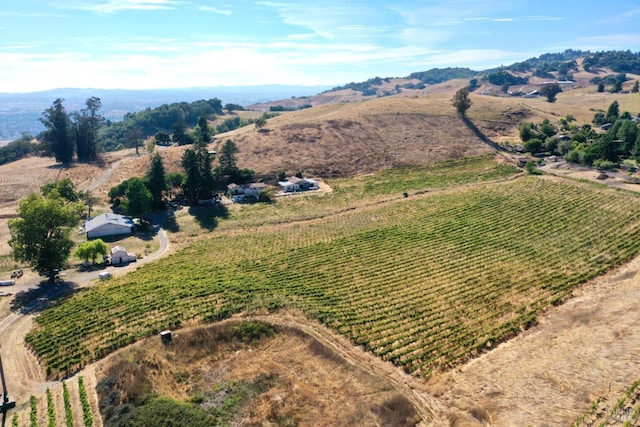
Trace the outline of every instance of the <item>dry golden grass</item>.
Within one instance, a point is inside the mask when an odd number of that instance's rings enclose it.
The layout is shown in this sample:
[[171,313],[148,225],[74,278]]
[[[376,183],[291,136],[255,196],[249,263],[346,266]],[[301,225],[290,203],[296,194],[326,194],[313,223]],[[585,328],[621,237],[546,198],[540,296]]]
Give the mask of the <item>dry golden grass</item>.
[[244,398],[242,411],[233,424],[241,426],[262,425],[266,422],[288,422],[301,426],[342,426],[413,425],[420,420],[411,402],[394,388],[387,380],[349,363],[331,349],[299,329],[282,326],[276,327],[276,336],[261,339],[255,344],[242,342],[232,337],[234,328],[242,324],[238,321],[227,321],[213,326],[179,331],[169,346],[162,345],[159,338],[147,339],[113,355],[99,364],[97,381],[109,375],[117,378],[118,387],[122,392],[123,401],[135,401],[150,388],[153,392],[184,401],[199,395],[210,405],[221,401],[244,384],[263,382],[263,389],[254,395],[250,394]]

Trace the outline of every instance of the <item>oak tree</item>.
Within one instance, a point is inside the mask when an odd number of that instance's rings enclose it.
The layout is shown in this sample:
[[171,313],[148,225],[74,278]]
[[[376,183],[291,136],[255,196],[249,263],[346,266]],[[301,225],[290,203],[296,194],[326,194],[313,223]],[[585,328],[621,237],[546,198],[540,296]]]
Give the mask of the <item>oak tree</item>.
[[78,223],[80,208],[78,204],[67,202],[58,194],[57,190],[53,190],[45,197],[34,192],[21,201],[18,210],[19,217],[9,221],[9,228],[11,237],[8,243],[13,250],[13,257],[18,261],[27,262],[38,274],[49,277],[50,282],[54,280],[57,270],[63,268],[73,246],[73,242],[70,237],[71,229]]

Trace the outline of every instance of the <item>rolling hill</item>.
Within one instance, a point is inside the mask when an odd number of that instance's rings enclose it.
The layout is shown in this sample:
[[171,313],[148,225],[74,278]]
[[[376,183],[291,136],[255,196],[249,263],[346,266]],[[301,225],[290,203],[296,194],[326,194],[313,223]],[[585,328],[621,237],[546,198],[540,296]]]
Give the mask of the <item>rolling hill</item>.
[[[321,412],[310,414],[314,405],[331,414],[326,423],[408,425],[418,417],[434,425],[568,425],[592,407],[615,413],[602,397],[614,399],[628,390],[636,394],[624,404],[640,416],[637,394],[637,311],[624,299],[638,295],[637,260],[619,267],[639,253],[638,195],[560,176],[529,176],[513,166],[513,154],[496,155],[493,143],[516,143],[520,122],[556,121],[570,114],[583,124],[616,99],[626,111],[640,112],[640,95],[628,93],[598,93],[591,79],[614,71],[585,72],[579,59],[574,83],[555,102],[502,94],[501,87],[484,82],[473,93],[467,122],[456,115],[450,101],[455,91],[469,83],[466,77],[406,90],[421,79],[375,80],[383,95],[367,95],[349,88],[251,106],[255,111],[236,113],[254,115],[279,105],[292,109],[307,102],[314,107],[282,112],[259,131],[252,125],[215,136],[211,150],[230,138],[239,146],[238,166],[252,168],[264,181],[272,181],[278,171],[301,171],[322,180],[326,190],[308,197],[292,197],[265,204],[233,205],[220,211],[208,206],[177,210],[165,222],[174,251],[167,257],[103,284],[94,283],[27,322],[29,351],[12,334],[12,354],[26,354],[23,371],[57,378],[83,369],[90,385],[115,383],[122,389],[91,394],[91,409],[98,418],[98,406],[112,413],[143,384],[158,394],[185,401],[198,408],[229,410],[216,416],[286,425],[317,425]],[[4,222],[20,198],[49,180],[67,177],[100,198],[98,209],[109,210],[106,193],[113,185],[148,170],[149,155],[123,151],[106,154],[102,166],[84,164],[62,169],[46,159],[27,159],[0,167],[0,177],[13,190],[0,193]],[[158,147],[168,172],[177,171],[186,146]],[[528,81],[517,90],[539,87],[548,78],[535,76],[532,70],[511,71]],[[176,331],[177,347],[162,346],[155,335],[166,327]],[[34,391],[17,378],[9,386],[19,386],[22,402]],[[0,313],[9,314],[9,302],[0,301]],[[28,420],[28,408],[23,405],[20,420]],[[598,422],[598,412],[582,418]],[[294,361],[291,345],[302,355]],[[145,403],[168,404],[150,397]],[[342,380],[349,392],[338,393]],[[250,402],[243,409],[236,399]],[[214,328],[195,329],[211,322]]]

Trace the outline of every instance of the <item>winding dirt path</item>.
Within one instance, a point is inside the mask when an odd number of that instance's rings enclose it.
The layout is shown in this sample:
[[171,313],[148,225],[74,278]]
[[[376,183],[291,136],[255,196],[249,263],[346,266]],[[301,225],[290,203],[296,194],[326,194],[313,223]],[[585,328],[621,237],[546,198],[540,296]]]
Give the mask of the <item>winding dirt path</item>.
[[266,316],[249,316],[245,318],[260,320],[276,325],[294,328],[302,331],[326,346],[349,363],[364,369],[388,380],[397,390],[410,399],[423,419],[421,425],[438,426],[445,426],[450,425],[444,420],[444,415],[447,411],[441,402],[431,396],[427,391],[423,381],[406,373],[401,369],[377,357],[371,353],[366,352],[360,347],[354,345],[345,337],[311,319],[307,319],[303,314],[280,313]]

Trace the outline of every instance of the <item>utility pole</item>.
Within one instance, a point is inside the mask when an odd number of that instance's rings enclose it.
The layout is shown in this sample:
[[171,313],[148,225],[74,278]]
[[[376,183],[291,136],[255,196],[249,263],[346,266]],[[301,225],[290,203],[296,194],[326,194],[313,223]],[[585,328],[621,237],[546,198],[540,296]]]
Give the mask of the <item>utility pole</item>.
[[0,411],[2,414],[2,427],[5,427],[6,418],[7,412],[11,409],[15,407],[16,403],[9,401],[8,393],[3,369],[2,364],[1,355],[0,357],[0,377],[2,385],[3,393],[2,401],[0,405]]

